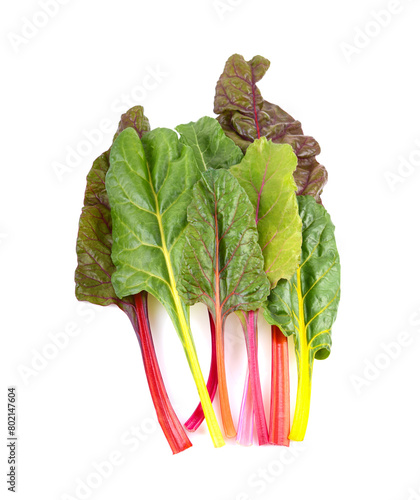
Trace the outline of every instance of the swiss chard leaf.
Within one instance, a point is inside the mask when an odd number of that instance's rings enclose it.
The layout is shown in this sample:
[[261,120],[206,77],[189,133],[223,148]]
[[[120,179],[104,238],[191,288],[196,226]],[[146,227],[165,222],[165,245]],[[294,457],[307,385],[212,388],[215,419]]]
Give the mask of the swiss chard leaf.
[[264,263],[256,229],[254,208],[238,182],[227,170],[205,172],[203,176],[205,180],[201,180],[194,186],[192,202],[188,208],[188,226],[186,232],[186,242],[178,287],[185,301],[191,305],[202,301],[216,317],[216,310],[220,310],[221,318],[224,322],[227,315],[236,310],[256,310],[262,305],[269,292],[269,284],[264,272]]
[[[111,277],[116,268],[111,260],[112,236],[112,222],[108,195],[105,188],[105,177],[109,167],[109,150],[96,159],[87,177],[84,205],[80,219],[77,246],[78,265],[75,273],[76,289],[76,298],[104,306],[111,304],[117,304],[130,318],[140,344],[147,381],[160,425],[174,454],[192,446],[170,403],[159,367],[151,334],[147,311],[147,295],[143,293],[136,296],[129,296],[122,299],[118,298],[111,283]],[[132,127],[140,137],[151,128],[141,106],[137,106],[122,115],[115,138],[127,127]]]
[[111,282],[111,277],[115,268],[111,259],[112,238],[111,233],[111,219],[110,210],[100,204],[83,207],[79,223],[79,231],[77,245],[78,264],[75,275],[76,285],[76,299],[104,306],[115,304],[123,310],[129,317],[135,328],[137,320],[134,307],[134,301],[132,297],[122,299],[117,297]]
[[[296,186],[293,177],[297,160],[290,145],[276,144],[262,137],[253,142],[248,148],[244,158],[240,164],[230,169],[247,193],[254,207],[260,245],[264,256],[264,269],[269,280],[271,288],[275,287],[279,279],[291,277],[296,269],[300,258],[302,237],[301,232],[302,224],[299,215],[295,192]],[[253,410],[257,427],[257,433],[260,444],[266,444],[269,440],[257,367],[256,338],[257,333],[256,318],[250,317],[250,313],[245,313],[240,317],[243,327],[248,349],[250,384],[246,379],[243,401],[248,400],[247,393],[251,384],[252,390]],[[245,423],[252,421],[249,414],[252,409],[252,405],[242,405],[240,417],[240,429],[244,430],[250,426]],[[240,435],[239,440],[244,441],[246,436]]]
[[214,112],[219,115],[218,119],[227,136],[231,138],[244,152],[253,141],[264,136],[276,143],[286,143],[292,146],[298,159],[298,164],[295,174],[295,178],[297,186],[297,194],[312,195],[319,203],[321,193],[327,181],[327,170],[317,162],[316,157],[320,152],[320,147],[315,139],[303,134],[301,124],[278,106],[264,100],[256,84],[264,75],[269,68],[270,62],[261,56],[257,56],[246,62],[242,56],[235,54],[229,58],[216,86],[216,94],[214,104]]
[[[179,132],[181,142],[191,147],[194,153],[195,158],[200,169],[204,172],[211,169],[227,168],[241,161],[243,154],[240,148],[230,139],[225,134],[218,121],[213,118],[207,117],[202,117],[198,121],[180,125],[175,129]],[[230,436],[234,435],[235,431],[229,408],[229,403],[227,395],[227,390],[222,386],[219,390],[225,433]],[[209,382],[214,381],[217,388],[218,379],[225,377],[220,372],[220,369],[224,370],[224,365],[219,369],[219,376],[217,376],[217,363],[212,363],[209,378]],[[219,348],[219,356],[217,356],[216,350],[220,345],[220,338],[216,345],[216,341],[212,343],[212,359],[218,359],[219,366],[221,362],[220,357],[221,352]],[[201,408],[198,410],[195,414],[193,420],[197,427],[204,418]],[[214,339],[216,336],[216,331],[214,326]],[[215,324],[212,319],[211,323]],[[213,314],[209,311],[209,315]]]
[[186,317],[186,309],[179,299],[175,284],[185,242],[183,234],[187,225],[187,208],[191,199],[192,187],[200,178],[200,172],[196,165],[191,149],[184,146],[180,143],[175,132],[168,129],[156,129],[150,132],[140,141],[133,130],[127,129],[117,138],[111,150],[111,166],[106,178],[106,187],[110,198],[113,227],[114,244],[112,250],[112,259],[116,267],[112,280],[117,296],[121,298],[145,290],[158,298],[167,309],[179,334],[182,330],[178,315],[180,306]]
[[180,134],[181,142],[191,147],[197,162],[201,170],[204,171],[210,169],[227,168],[240,162],[243,156],[241,149],[230,139],[226,135],[217,120],[206,116],[201,118],[196,122],[178,125],[176,129]]
[[150,125],[148,119],[144,114],[144,110],[142,106],[134,106],[121,116],[121,119],[116,133],[113,140],[124,130],[128,128],[133,128],[137,133],[140,138],[148,131],[150,131]]
[[[112,236],[112,225],[108,195],[105,186],[105,177],[109,167],[109,150],[97,158],[88,174],[84,202],[80,219],[76,248],[78,263],[75,273],[76,295],[78,300],[85,301],[104,306],[115,304],[123,310],[129,317],[133,325],[137,329],[137,319],[133,297],[118,298],[110,281],[115,268],[111,258]],[[115,138],[127,127],[134,127],[140,137],[150,129],[149,120],[145,117],[142,106],[137,106],[122,115]]]
[[303,224],[303,237],[301,263],[291,281],[281,280],[271,293],[265,307],[264,315],[268,322],[277,326],[287,335],[294,335],[298,366],[298,390],[295,414],[290,439],[302,440],[305,434],[309,413],[312,371],[314,359],[326,359],[331,352],[331,327],[336,318],[340,295],[340,263],[334,235],[334,226],[327,211],[310,196],[298,196],[300,214]]
[[264,268],[270,283],[271,289],[275,287],[280,278],[289,279],[295,272],[300,259],[302,236],[301,232],[302,226],[295,193],[296,187],[293,177],[297,162],[296,156],[289,145],[276,144],[263,137],[254,141],[248,148],[245,156],[240,164],[232,167],[230,171],[237,179],[246,192],[255,210],[260,245],[264,258]]
[[157,298],[166,309],[181,340],[195,380],[211,435],[216,446],[224,445],[199,365],[190,329],[187,308],[180,297],[175,284],[183,254],[184,234],[187,224],[187,208],[191,200],[192,186],[202,177],[190,147],[181,144],[176,133],[167,129],[155,129],[144,136],[141,141],[135,131],[130,128],[125,130],[117,137],[111,150],[110,159],[111,166],[106,176],[106,188],[109,196],[113,226],[112,259],[117,269],[112,276],[112,283],[119,298],[147,291]]
[[269,283],[264,272],[264,263],[257,232],[254,209],[245,192],[236,179],[226,170],[211,170],[203,174],[203,178],[194,187],[192,201],[188,209],[188,218],[189,224],[186,231],[186,244],[178,287],[185,301],[191,305],[197,302],[203,302],[211,312],[214,320],[216,332],[217,368],[221,411],[225,432],[228,437],[234,437],[236,433],[230,410],[225,372],[223,330],[225,321],[228,315],[237,310],[254,310],[261,307],[269,292]]

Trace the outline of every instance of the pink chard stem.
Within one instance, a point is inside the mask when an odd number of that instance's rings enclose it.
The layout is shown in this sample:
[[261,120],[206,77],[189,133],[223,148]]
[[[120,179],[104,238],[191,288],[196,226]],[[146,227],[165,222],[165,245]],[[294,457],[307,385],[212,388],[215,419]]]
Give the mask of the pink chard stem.
[[[210,369],[207,384],[207,388],[211,401],[213,402],[217,389],[218,383],[217,365],[216,346],[216,338],[215,325],[210,311],[208,312],[211,332],[211,347],[212,351]],[[204,415],[201,403],[199,403],[192,415],[184,424],[186,429],[190,431],[194,431],[197,430],[204,420]]]
[[251,386],[250,385],[249,370],[247,370],[246,379],[240,411],[238,426],[237,437],[236,441],[241,445],[245,446],[249,446],[253,444],[253,424],[254,420],[253,403]]
[[253,405],[255,423],[258,437],[259,445],[264,445],[269,443],[268,429],[265,417],[258,363],[257,338],[257,322],[258,312],[253,311],[243,312],[245,323],[243,326],[247,349],[249,374]]

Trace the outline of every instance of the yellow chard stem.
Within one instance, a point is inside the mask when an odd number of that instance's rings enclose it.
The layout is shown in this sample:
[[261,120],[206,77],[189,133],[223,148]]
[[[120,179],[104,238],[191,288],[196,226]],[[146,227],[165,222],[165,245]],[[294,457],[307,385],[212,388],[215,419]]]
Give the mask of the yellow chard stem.
[[296,403],[294,417],[289,439],[296,441],[302,441],[305,436],[309,415],[311,391],[311,362],[309,358],[310,353],[308,345],[301,284],[301,268],[299,267],[297,271],[296,282],[297,280],[297,291],[299,306],[299,315],[298,319],[299,333],[298,339],[295,339],[296,353],[298,368],[298,383]]
[[306,353],[306,357],[300,358],[298,369],[298,383],[296,403],[295,412],[292,427],[290,432],[289,439],[295,441],[301,441],[304,439],[307,427],[310,407],[311,389],[311,371],[309,361],[307,357],[308,353]]
[[215,447],[220,447],[225,444],[212,405],[206,385],[198,360],[190,328],[185,316],[180,297],[177,290],[175,277],[169,252],[166,245],[165,235],[162,222],[162,218],[159,211],[159,205],[156,193],[153,190],[156,206],[156,215],[162,239],[162,250],[167,266],[170,282],[171,290],[180,324],[181,334],[183,340],[185,353],[197,388],[208,428]]
[[198,392],[206,421],[213,443],[215,447],[222,447],[225,443],[220,428],[218,424],[210,398],[202,372],[199,363],[190,328],[186,320],[185,316],[178,293],[175,290],[173,294],[177,311],[181,326],[184,348],[187,358]]

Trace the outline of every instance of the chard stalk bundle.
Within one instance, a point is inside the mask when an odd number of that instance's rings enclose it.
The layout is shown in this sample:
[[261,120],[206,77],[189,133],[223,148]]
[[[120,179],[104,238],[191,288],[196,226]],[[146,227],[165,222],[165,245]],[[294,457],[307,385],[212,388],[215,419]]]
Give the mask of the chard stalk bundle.
[[[331,329],[336,317],[340,294],[340,263],[331,219],[321,202],[321,195],[327,180],[327,170],[315,159],[321,150],[316,140],[303,134],[301,124],[278,106],[264,100],[256,84],[265,74],[271,63],[259,55],[249,61],[236,54],[229,58],[217,83],[214,107],[217,119],[206,116],[197,121],[177,126],[176,131],[165,128],[151,129],[142,107],[137,105],[122,116],[110,149],[95,160],[88,176],[77,241],[76,298],[103,306],[114,304],[127,314],[139,342],[146,376],[159,423],[173,453],[178,453],[192,446],[186,431],[194,432],[205,420],[215,448],[223,446],[226,438],[235,438],[242,445],[253,444],[254,427],[259,444],[289,445],[290,440],[303,441],[308,423],[314,359],[327,359],[331,350]],[[199,397],[199,403],[189,419],[182,426],[168,396],[154,344],[148,313],[148,295],[157,299],[170,317],[183,348]],[[248,365],[238,423],[233,419],[228,388],[224,343],[226,318],[234,312],[243,327]],[[271,388],[269,425],[265,416],[259,371],[257,318],[260,313],[272,327]],[[191,330],[188,309],[199,301],[208,308],[212,352],[207,384],[203,376],[193,338],[203,333]],[[296,406],[292,425],[290,419],[288,336],[294,341],[298,372]],[[220,427],[212,404],[217,393],[220,405]]]

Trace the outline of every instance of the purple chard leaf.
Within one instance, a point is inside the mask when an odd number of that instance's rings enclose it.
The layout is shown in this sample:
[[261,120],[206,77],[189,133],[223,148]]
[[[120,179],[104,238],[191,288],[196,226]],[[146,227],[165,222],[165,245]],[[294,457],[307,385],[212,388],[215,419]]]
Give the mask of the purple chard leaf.
[[263,136],[275,143],[287,144],[291,145],[298,159],[298,165],[294,175],[297,188],[297,195],[311,195],[320,203],[320,196],[327,181],[327,171],[315,158],[320,152],[320,146],[314,138],[304,135],[300,122],[276,105],[264,100],[256,84],[265,74],[271,62],[261,56],[257,56],[246,62],[242,55],[234,54],[228,60],[217,84],[214,105],[214,112],[218,115],[218,119],[227,136],[235,142],[244,152],[253,141]]

